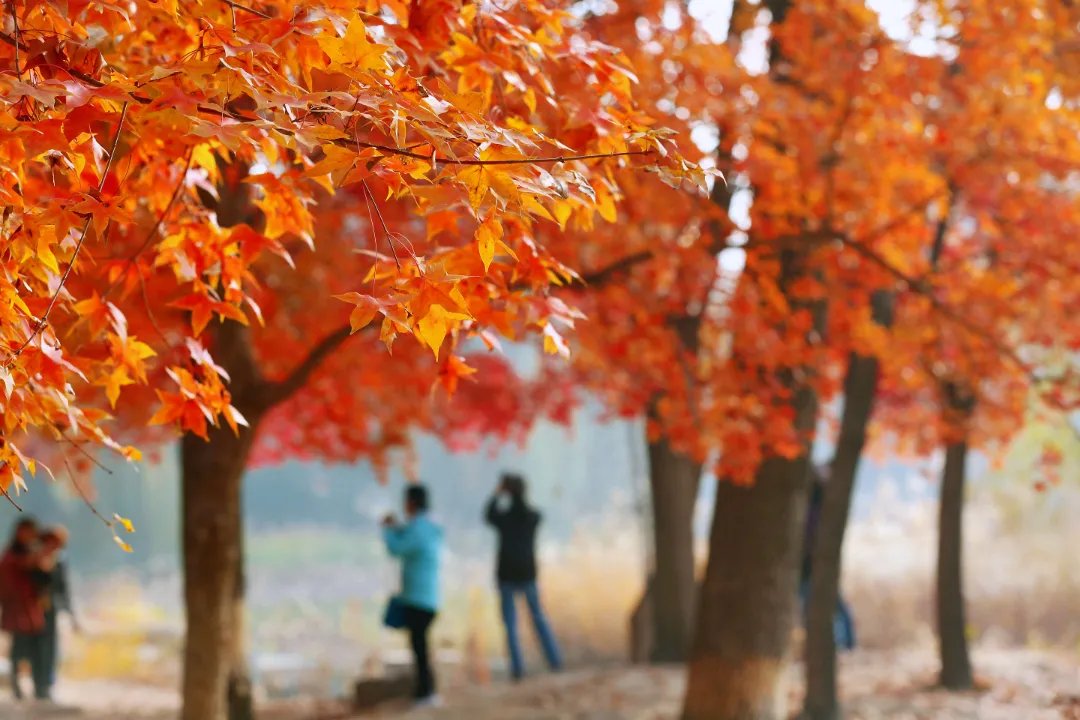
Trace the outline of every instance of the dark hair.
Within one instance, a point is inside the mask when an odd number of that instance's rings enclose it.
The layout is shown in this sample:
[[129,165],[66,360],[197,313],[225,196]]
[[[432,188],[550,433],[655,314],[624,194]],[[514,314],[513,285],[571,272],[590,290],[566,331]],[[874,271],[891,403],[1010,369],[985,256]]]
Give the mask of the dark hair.
[[501,478],[502,484],[513,500],[521,502],[524,501],[526,493],[526,481],[519,473],[503,473]]
[[405,497],[406,503],[418,511],[425,511],[429,509],[429,493],[425,486],[417,484],[407,486],[405,493]]
[[32,529],[36,532],[38,525],[37,521],[33,518],[29,516],[24,516],[15,524],[12,533],[9,544],[14,545],[17,541],[19,533],[27,528]]

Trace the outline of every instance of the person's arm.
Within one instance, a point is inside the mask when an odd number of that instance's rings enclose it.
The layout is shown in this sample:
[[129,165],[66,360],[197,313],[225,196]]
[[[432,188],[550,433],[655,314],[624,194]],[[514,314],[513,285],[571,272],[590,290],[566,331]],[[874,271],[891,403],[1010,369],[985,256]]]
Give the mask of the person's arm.
[[498,507],[499,495],[497,494],[492,496],[487,505],[485,515],[485,519],[488,524],[498,529],[502,526],[503,516]]
[[404,557],[415,551],[418,543],[417,535],[414,528],[410,524],[404,525],[386,525],[383,529],[383,536],[388,552],[395,557]]
[[55,592],[56,604],[57,610],[66,611],[74,620],[74,613],[71,598],[67,569],[65,563],[59,562],[56,567],[56,574],[54,582],[56,583]]

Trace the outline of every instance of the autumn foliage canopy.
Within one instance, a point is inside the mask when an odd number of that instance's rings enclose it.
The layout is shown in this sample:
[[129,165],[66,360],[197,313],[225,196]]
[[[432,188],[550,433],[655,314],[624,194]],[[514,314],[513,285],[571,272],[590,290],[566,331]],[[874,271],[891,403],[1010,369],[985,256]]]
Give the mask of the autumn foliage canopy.
[[[565,348],[561,332],[578,314],[547,290],[576,276],[544,246],[539,227],[585,229],[614,218],[620,171],[650,172],[674,185],[705,187],[705,174],[676,154],[672,140],[634,100],[634,76],[625,54],[580,32],[580,21],[554,2],[365,1],[280,2],[136,0],[132,2],[15,2],[6,4],[0,46],[0,150],[2,222],[0,289],[0,400],[4,438],[0,453],[0,487],[22,483],[53,450],[105,443],[133,458],[138,452],[111,439],[117,415],[143,439],[163,426],[206,435],[209,427],[247,422],[214,347],[214,329],[226,320],[247,325],[260,368],[281,400],[311,379],[307,402],[294,404],[292,423],[268,423],[278,452],[319,443],[331,456],[344,457],[385,447],[403,429],[377,435],[350,401],[379,409],[392,428],[438,380],[448,391],[476,371],[454,349],[469,336],[491,344],[533,329],[553,352]],[[295,413],[326,419],[329,412],[355,419],[334,431],[307,428]],[[316,364],[351,331],[360,335],[319,373]]]
[[[793,421],[792,380],[812,390],[834,422],[849,354],[878,357],[883,365],[875,436],[907,451],[926,454],[960,432],[979,445],[1001,443],[1020,427],[1030,410],[1057,416],[1077,405],[1077,378],[1070,369],[1080,330],[1071,310],[1080,299],[1075,244],[1080,224],[1080,110],[1078,9],[1068,3],[1036,0],[913,3],[913,15],[894,14],[887,22],[864,1],[736,3],[730,23],[707,3],[680,6],[649,0],[626,0],[615,13],[590,18],[587,29],[626,52],[641,75],[642,102],[660,109],[662,123],[676,130],[680,147],[702,164],[715,164],[730,181],[706,197],[675,191],[646,174],[618,174],[619,185],[633,201],[618,205],[618,222],[579,232],[545,234],[548,248],[574,267],[619,267],[572,297],[589,319],[575,326],[572,364],[551,367],[567,385],[589,388],[618,416],[649,416],[650,434],[701,460],[717,458],[719,472],[733,481],[750,481],[763,458],[803,454],[808,439]],[[946,390],[962,388],[976,410],[969,418],[950,415]],[[891,323],[874,316],[874,298],[892,305]]]

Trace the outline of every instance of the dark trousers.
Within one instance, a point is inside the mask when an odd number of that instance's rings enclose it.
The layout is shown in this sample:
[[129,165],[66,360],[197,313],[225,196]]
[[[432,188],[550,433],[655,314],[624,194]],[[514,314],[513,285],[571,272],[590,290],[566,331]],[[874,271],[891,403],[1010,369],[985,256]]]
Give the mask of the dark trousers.
[[416,683],[415,698],[424,699],[432,696],[435,692],[435,679],[429,654],[428,631],[436,615],[433,611],[405,604],[404,611],[405,627],[409,633],[416,666]]
[[47,699],[50,695],[51,684],[48,663],[48,653],[45,633],[30,634],[20,633],[13,633],[11,641],[11,650],[10,657],[12,690],[15,698],[21,699],[23,695],[19,682],[19,667],[24,660],[30,664],[36,699]]
[[42,642],[42,648],[45,677],[50,689],[55,682],[56,673],[59,657],[59,633],[57,620],[58,614],[55,608],[45,611],[45,623],[44,636]]

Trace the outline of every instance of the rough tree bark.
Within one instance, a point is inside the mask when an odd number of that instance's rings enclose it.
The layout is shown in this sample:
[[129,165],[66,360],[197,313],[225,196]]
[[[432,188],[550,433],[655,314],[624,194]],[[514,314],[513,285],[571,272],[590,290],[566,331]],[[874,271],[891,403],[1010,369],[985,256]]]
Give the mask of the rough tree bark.
[[701,464],[673,449],[666,439],[661,438],[648,444],[649,472],[652,502],[653,538],[655,549],[655,566],[649,594],[652,622],[650,661],[654,663],[676,663],[685,661],[689,651],[696,596],[696,579],[693,543],[693,517],[702,469]]
[[[971,387],[962,382],[947,378],[940,385],[944,425],[952,436],[947,443],[939,504],[939,538],[936,581],[936,612],[941,668],[939,680],[943,687],[954,690],[970,689],[974,684],[967,639],[967,627],[962,578],[963,535],[962,528],[967,456],[967,426],[976,406],[976,399]],[[945,216],[939,223],[932,246],[930,260],[931,269],[936,271],[944,250],[948,227],[958,200],[955,188],[949,185],[949,201]]]
[[[208,441],[186,434],[181,445],[182,539],[187,630],[182,685],[182,720],[249,720],[254,716],[244,634],[244,591],[242,483],[244,472],[260,419],[271,409],[302,388],[319,365],[351,335],[347,323],[321,339],[285,379],[271,382],[264,379],[252,352],[247,328],[231,320],[209,325],[210,344],[216,362],[227,371],[232,402],[250,424],[234,434],[229,427],[211,428]],[[204,203],[213,208],[222,227],[259,222],[252,204],[249,185],[243,182],[248,168],[221,160],[222,179],[216,198],[200,191]]]
[[[765,393],[776,379],[789,388],[794,431],[801,437],[801,454],[793,459],[771,457],[761,464],[750,487],[722,481],[718,484],[709,547],[709,557],[700,597],[682,720],[779,720],[788,718],[786,677],[798,605],[797,588],[802,549],[810,464],[810,439],[818,417],[818,397],[810,382],[815,369],[805,366],[778,371],[777,378],[760,377]],[[812,272],[808,250],[800,248],[780,252],[781,274],[778,285],[785,294],[797,279]],[[808,343],[821,334],[826,309],[823,301],[809,302],[789,298],[792,307],[812,313],[813,331]]]
[[237,436],[228,427],[211,430],[209,443],[189,434],[182,441],[182,467],[184,586],[187,626],[183,679],[183,720],[218,720],[225,717],[227,685],[232,672],[235,649],[242,641],[233,635],[240,630],[235,625],[236,579],[241,560],[240,538],[242,533],[241,488],[243,474],[253,435],[252,429],[245,429]]
[[[963,532],[963,513],[968,445],[965,435],[947,444],[941,486],[936,594],[936,610],[941,665],[940,682],[943,687],[952,690],[963,690],[972,688],[974,684],[967,639],[967,626],[962,576]],[[950,382],[945,393],[949,411],[963,424],[974,409],[974,398]]]
[[230,655],[230,670],[227,689],[227,715],[230,720],[253,720],[255,716],[253,693],[253,688],[247,654],[246,629],[246,586],[245,535],[243,517],[243,508],[241,503],[239,522],[237,561],[235,572],[235,581],[231,614],[232,625]]
[[258,425],[267,412],[302,387],[321,362],[350,336],[346,325],[322,339],[284,380],[273,382],[264,380],[252,355],[247,329],[233,321],[212,325],[214,359],[228,372],[233,403],[250,424],[236,435],[227,427],[211,429],[208,442],[191,435],[184,436],[181,453],[182,467],[184,577],[187,629],[184,662],[182,720],[246,720],[254,715],[243,632],[244,608],[242,479]]
[[[648,655],[652,663],[681,663],[688,659],[697,593],[696,570],[693,543],[693,520],[702,469],[702,464],[673,448],[666,436],[648,441],[648,452],[654,548],[654,574],[647,584],[644,604],[651,609],[651,647]],[[696,380],[693,370],[700,347],[700,315],[687,315],[669,320],[684,355],[683,374],[688,387],[694,387]],[[648,413],[650,420],[659,420],[656,400],[650,404]]]
[[250,685],[243,673],[247,663],[236,661],[244,655],[243,626],[238,615],[243,597],[242,578],[243,546],[242,479],[263,408],[257,399],[266,391],[249,348],[246,328],[231,320],[211,326],[212,345],[216,361],[228,372],[234,404],[250,423],[235,433],[227,426],[210,429],[208,442],[191,434],[185,435],[181,445],[183,516],[184,588],[187,626],[183,678],[183,720],[218,720],[226,717],[226,710],[251,713]]
[[[835,720],[841,716],[837,690],[836,649],[833,619],[838,600],[842,566],[842,547],[848,521],[858,467],[866,437],[866,431],[872,414],[879,374],[879,363],[876,357],[851,353],[844,384],[844,406],[839,434],[830,470],[811,560],[811,580],[806,620],[807,635],[804,655],[807,687],[803,711],[803,720]],[[892,293],[879,292],[872,297],[874,321],[883,326],[891,326],[894,300]]]
[[[808,454],[793,460],[774,458],[764,462],[750,488],[722,481],[718,485],[709,548],[709,558],[698,607],[698,615],[683,715],[684,720],[779,720],[787,718],[786,675],[798,603],[796,589],[801,550],[809,465]],[[795,401],[798,427],[812,426],[817,414],[817,397],[806,387],[799,392]]]

